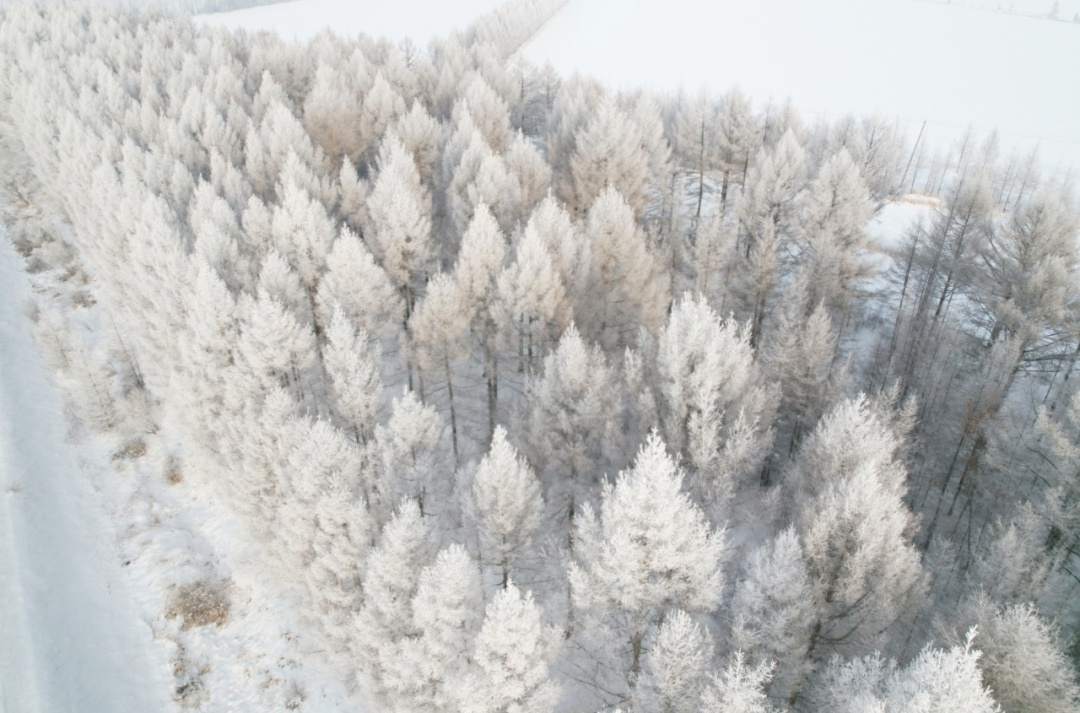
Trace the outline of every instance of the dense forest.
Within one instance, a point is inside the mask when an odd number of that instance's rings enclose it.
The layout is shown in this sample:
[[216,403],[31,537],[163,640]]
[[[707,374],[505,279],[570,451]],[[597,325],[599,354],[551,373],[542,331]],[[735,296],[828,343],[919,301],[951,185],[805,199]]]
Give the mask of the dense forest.
[[[227,517],[245,556],[186,573],[164,605],[174,626],[176,701],[195,709],[205,701],[193,632],[228,617],[229,570],[259,569],[266,595],[286,607],[306,666],[326,668],[370,711],[1075,711],[1080,705],[1080,400],[1073,372],[1080,350],[1079,220],[1071,184],[1042,175],[1037,156],[1000,156],[994,141],[964,140],[946,155],[929,156],[880,116],[805,123],[792,105],[756,105],[739,90],[671,96],[614,92],[589,79],[522,63],[514,51],[561,2],[518,0],[428,48],[325,33],[304,47],[269,34],[200,29],[183,16],[67,4],[5,6],[0,17],[0,198],[6,230],[40,288],[34,311],[39,347],[68,391],[78,427],[118,445],[116,463],[159,455],[156,481]],[[880,245],[867,231],[879,211],[912,192],[933,208],[894,245]],[[302,690],[287,705],[304,709]]]

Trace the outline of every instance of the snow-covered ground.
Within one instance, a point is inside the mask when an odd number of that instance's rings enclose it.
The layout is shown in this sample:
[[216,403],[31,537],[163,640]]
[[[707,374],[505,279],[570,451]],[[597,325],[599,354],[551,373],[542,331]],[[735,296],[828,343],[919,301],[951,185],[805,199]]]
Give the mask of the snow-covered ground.
[[372,36],[384,36],[397,40],[408,38],[422,47],[433,37],[447,34],[456,29],[463,29],[479,16],[501,5],[503,0],[456,0],[452,2],[433,2],[429,0],[396,0],[390,3],[383,0],[296,0],[224,13],[202,15],[196,19],[203,23],[220,25],[230,29],[271,30],[290,40],[307,41],[328,27],[343,37],[352,37],[362,32]]
[[0,713],[79,712],[141,713],[171,709],[164,657],[155,648],[150,627],[139,615],[115,547],[115,526],[105,518],[99,493],[88,477],[79,452],[68,444],[61,401],[31,337],[31,321],[22,311],[31,290],[21,261],[4,234],[0,233]]
[[[695,90],[704,85],[719,93],[738,83],[760,106],[770,98],[782,101],[789,96],[806,119],[878,112],[902,120],[913,137],[925,119],[931,145],[948,146],[969,125],[982,132],[997,128],[1004,148],[1029,149],[1037,144],[1048,169],[1075,167],[1080,171],[1080,97],[1073,68],[1080,67],[1080,23],[1057,21],[1015,13],[1036,12],[1053,4],[1032,0],[966,0],[978,7],[925,0],[716,0],[706,3],[693,0],[572,0],[523,49],[524,56],[536,62],[551,62],[561,73],[582,72],[624,89],[642,86],[662,91]],[[1061,14],[1070,18],[1080,10],[1080,1],[1060,2]]]

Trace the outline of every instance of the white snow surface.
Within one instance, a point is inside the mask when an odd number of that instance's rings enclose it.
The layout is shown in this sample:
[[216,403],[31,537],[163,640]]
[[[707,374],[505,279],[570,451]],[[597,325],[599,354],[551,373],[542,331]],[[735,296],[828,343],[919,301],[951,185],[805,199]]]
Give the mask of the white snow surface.
[[27,274],[5,235],[0,232],[0,713],[46,713],[61,712],[140,713],[172,709],[164,665],[156,666],[151,629],[138,613],[115,547],[115,529],[105,516],[98,492],[82,468],[76,450],[67,444],[61,399],[32,340],[30,320],[21,310],[30,293]]
[[[966,4],[918,0],[654,0],[571,0],[522,50],[523,56],[537,63],[550,62],[561,73],[581,72],[622,89],[649,88],[663,92],[696,91],[703,86],[720,93],[737,84],[761,106],[771,98],[779,102],[789,97],[806,120],[878,113],[901,120],[913,139],[925,119],[930,146],[947,147],[970,125],[979,133],[997,128],[1003,149],[1029,151],[1036,145],[1048,170],[1080,169],[1080,93],[1076,87],[1075,68],[1080,66],[1080,23],[1038,16],[1054,3],[1037,0],[969,0]],[[1060,1],[1061,16],[1070,20],[1080,9],[1079,0]]]
[[288,40],[306,42],[328,27],[341,37],[353,37],[362,32],[375,37],[384,36],[397,40],[408,38],[422,47],[433,37],[446,35],[456,29],[463,29],[478,17],[502,4],[502,0],[456,0],[452,2],[433,2],[429,0],[395,0],[391,2],[376,0],[294,0],[229,12],[196,16],[196,21],[211,25],[220,25],[232,30],[243,28],[250,31],[267,30],[275,31]]

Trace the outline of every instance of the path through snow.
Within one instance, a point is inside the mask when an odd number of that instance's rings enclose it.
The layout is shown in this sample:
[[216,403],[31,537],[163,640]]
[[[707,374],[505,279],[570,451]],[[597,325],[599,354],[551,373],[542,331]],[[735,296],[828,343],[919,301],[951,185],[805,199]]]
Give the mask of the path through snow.
[[22,310],[31,292],[20,258],[0,231],[0,713],[137,713],[172,710],[167,671],[153,663],[151,628],[139,618],[116,555],[114,528],[107,520],[99,498],[66,440],[61,399],[31,338],[32,323]]

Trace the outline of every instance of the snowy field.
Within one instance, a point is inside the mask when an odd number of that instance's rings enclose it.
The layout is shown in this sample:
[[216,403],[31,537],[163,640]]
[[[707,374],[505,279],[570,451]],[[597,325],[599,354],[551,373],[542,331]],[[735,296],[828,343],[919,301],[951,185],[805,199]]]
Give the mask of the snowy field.
[[378,0],[295,0],[286,2],[224,13],[203,15],[198,18],[203,23],[220,25],[230,29],[274,30],[287,39],[305,42],[327,28],[344,37],[352,37],[362,32],[374,36],[384,36],[398,40],[408,38],[422,47],[433,37],[447,34],[456,29],[463,29],[479,16],[501,5],[501,0],[460,0],[453,2],[432,2],[428,0],[397,0],[393,2],[382,2]]
[[[1054,3],[1017,0],[983,0],[974,6],[918,0],[718,0],[708,3],[683,0],[573,0],[521,51],[534,62],[551,62],[561,73],[582,72],[622,88],[647,87],[666,92],[693,91],[704,85],[719,93],[738,83],[758,104],[790,97],[805,118],[877,113],[901,119],[913,137],[925,119],[931,146],[948,146],[969,124],[983,133],[997,127],[1004,147],[1028,150],[1038,144],[1047,169],[1080,167],[1080,97],[1073,68],[1080,67],[1080,24],[1016,14],[1043,10]],[[1062,16],[1071,18],[1080,8],[1080,2],[1059,2]]]

